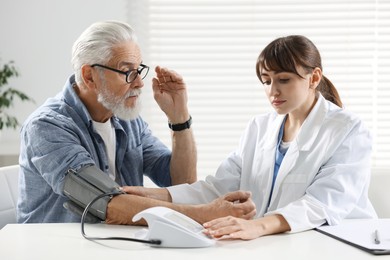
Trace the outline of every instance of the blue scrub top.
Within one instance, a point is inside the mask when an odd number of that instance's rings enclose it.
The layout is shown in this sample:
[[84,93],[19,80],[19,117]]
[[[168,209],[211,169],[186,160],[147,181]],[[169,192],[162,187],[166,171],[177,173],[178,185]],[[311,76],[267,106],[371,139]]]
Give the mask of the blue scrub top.
[[280,128],[279,134],[278,137],[278,142],[276,151],[275,156],[274,174],[273,175],[272,185],[270,197],[268,204],[268,206],[272,197],[273,190],[277,175],[282,162],[286,153],[288,149],[282,150],[281,147],[282,138],[284,133],[284,128],[285,122],[287,117],[286,116]]

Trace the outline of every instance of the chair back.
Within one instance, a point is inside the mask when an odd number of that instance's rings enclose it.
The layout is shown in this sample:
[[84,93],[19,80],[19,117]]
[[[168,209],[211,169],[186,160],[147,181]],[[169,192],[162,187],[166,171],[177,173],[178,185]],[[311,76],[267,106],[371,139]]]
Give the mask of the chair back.
[[16,208],[18,197],[18,187],[19,169],[19,165],[14,165],[10,166],[0,167],[0,229],[2,228],[7,224],[12,223],[16,223]]
[[389,200],[390,196],[390,170],[382,169],[373,169],[372,172],[369,190],[369,196],[370,200],[374,207],[377,213],[379,218],[390,218],[390,204]]

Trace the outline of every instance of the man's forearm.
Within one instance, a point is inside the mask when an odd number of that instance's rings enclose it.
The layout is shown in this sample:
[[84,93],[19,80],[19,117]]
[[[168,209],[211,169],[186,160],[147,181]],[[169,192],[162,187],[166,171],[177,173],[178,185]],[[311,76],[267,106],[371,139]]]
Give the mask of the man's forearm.
[[[256,212],[254,203],[250,198],[250,193],[242,191],[236,191],[238,192],[229,193],[207,204],[192,205],[182,204],[176,204],[166,201],[158,200],[151,198],[128,194],[119,195],[112,198],[107,207],[106,223],[111,224],[120,224],[134,225],[146,224],[143,222],[134,223],[132,220],[133,216],[141,211],[151,207],[160,206],[167,207],[182,213],[202,224],[213,219],[226,216],[233,216],[241,218],[252,219]],[[234,203],[237,201],[241,201],[238,203]]]
[[172,153],[170,171],[171,171],[172,185],[175,185],[185,183],[192,183],[196,181],[197,177],[196,167],[197,159],[197,152],[194,138],[193,134],[192,129],[186,129],[181,131],[172,131]]
[[137,222],[132,221],[132,217],[141,211],[151,207],[160,206],[167,207],[182,213],[188,216],[198,222],[201,223],[209,219],[205,219],[202,213],[202,205],[194,205],[174,204],[169,202],[157,200],[145,197],[136,196],[136,195],[125,194],[123,195],[119,195],[112,198],[107,207],[106,222],[108,224],[136,225],[143,225],[147,224],[143,221]]

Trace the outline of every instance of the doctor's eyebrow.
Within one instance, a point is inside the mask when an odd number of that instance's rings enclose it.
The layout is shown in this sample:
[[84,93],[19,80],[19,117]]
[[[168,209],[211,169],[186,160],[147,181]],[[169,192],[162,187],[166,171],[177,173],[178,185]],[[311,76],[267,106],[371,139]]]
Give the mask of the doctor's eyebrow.
[[[281,71],[273,71],[273,72],[275,75],[283,73],[291,73],[293,72]],[[265,73],[260,73],[260,76],[269,76],[269,74]]]

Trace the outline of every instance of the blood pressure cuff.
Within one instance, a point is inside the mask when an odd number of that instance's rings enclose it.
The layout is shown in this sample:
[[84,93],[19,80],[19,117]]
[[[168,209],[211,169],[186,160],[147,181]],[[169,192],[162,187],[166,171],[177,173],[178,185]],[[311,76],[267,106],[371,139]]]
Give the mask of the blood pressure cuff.
[[[109,177],[109,176],[94,165],[90,166],[86,166],[77,171],[69,170],[65,178],[65,182],[63,191],[64,195],[68,197],[70,201],[65,203],[64,207],[80,215],[81,215],[84,209],[93,199],[102,194],[112,192],[122,193],[118,184]],[[96,201],[91,207],[88,212],[94,216],[87,216],[87,222],[95,222],[106,219],[106,213],[107,205],[111,198],[112,197],[106,196]]]

